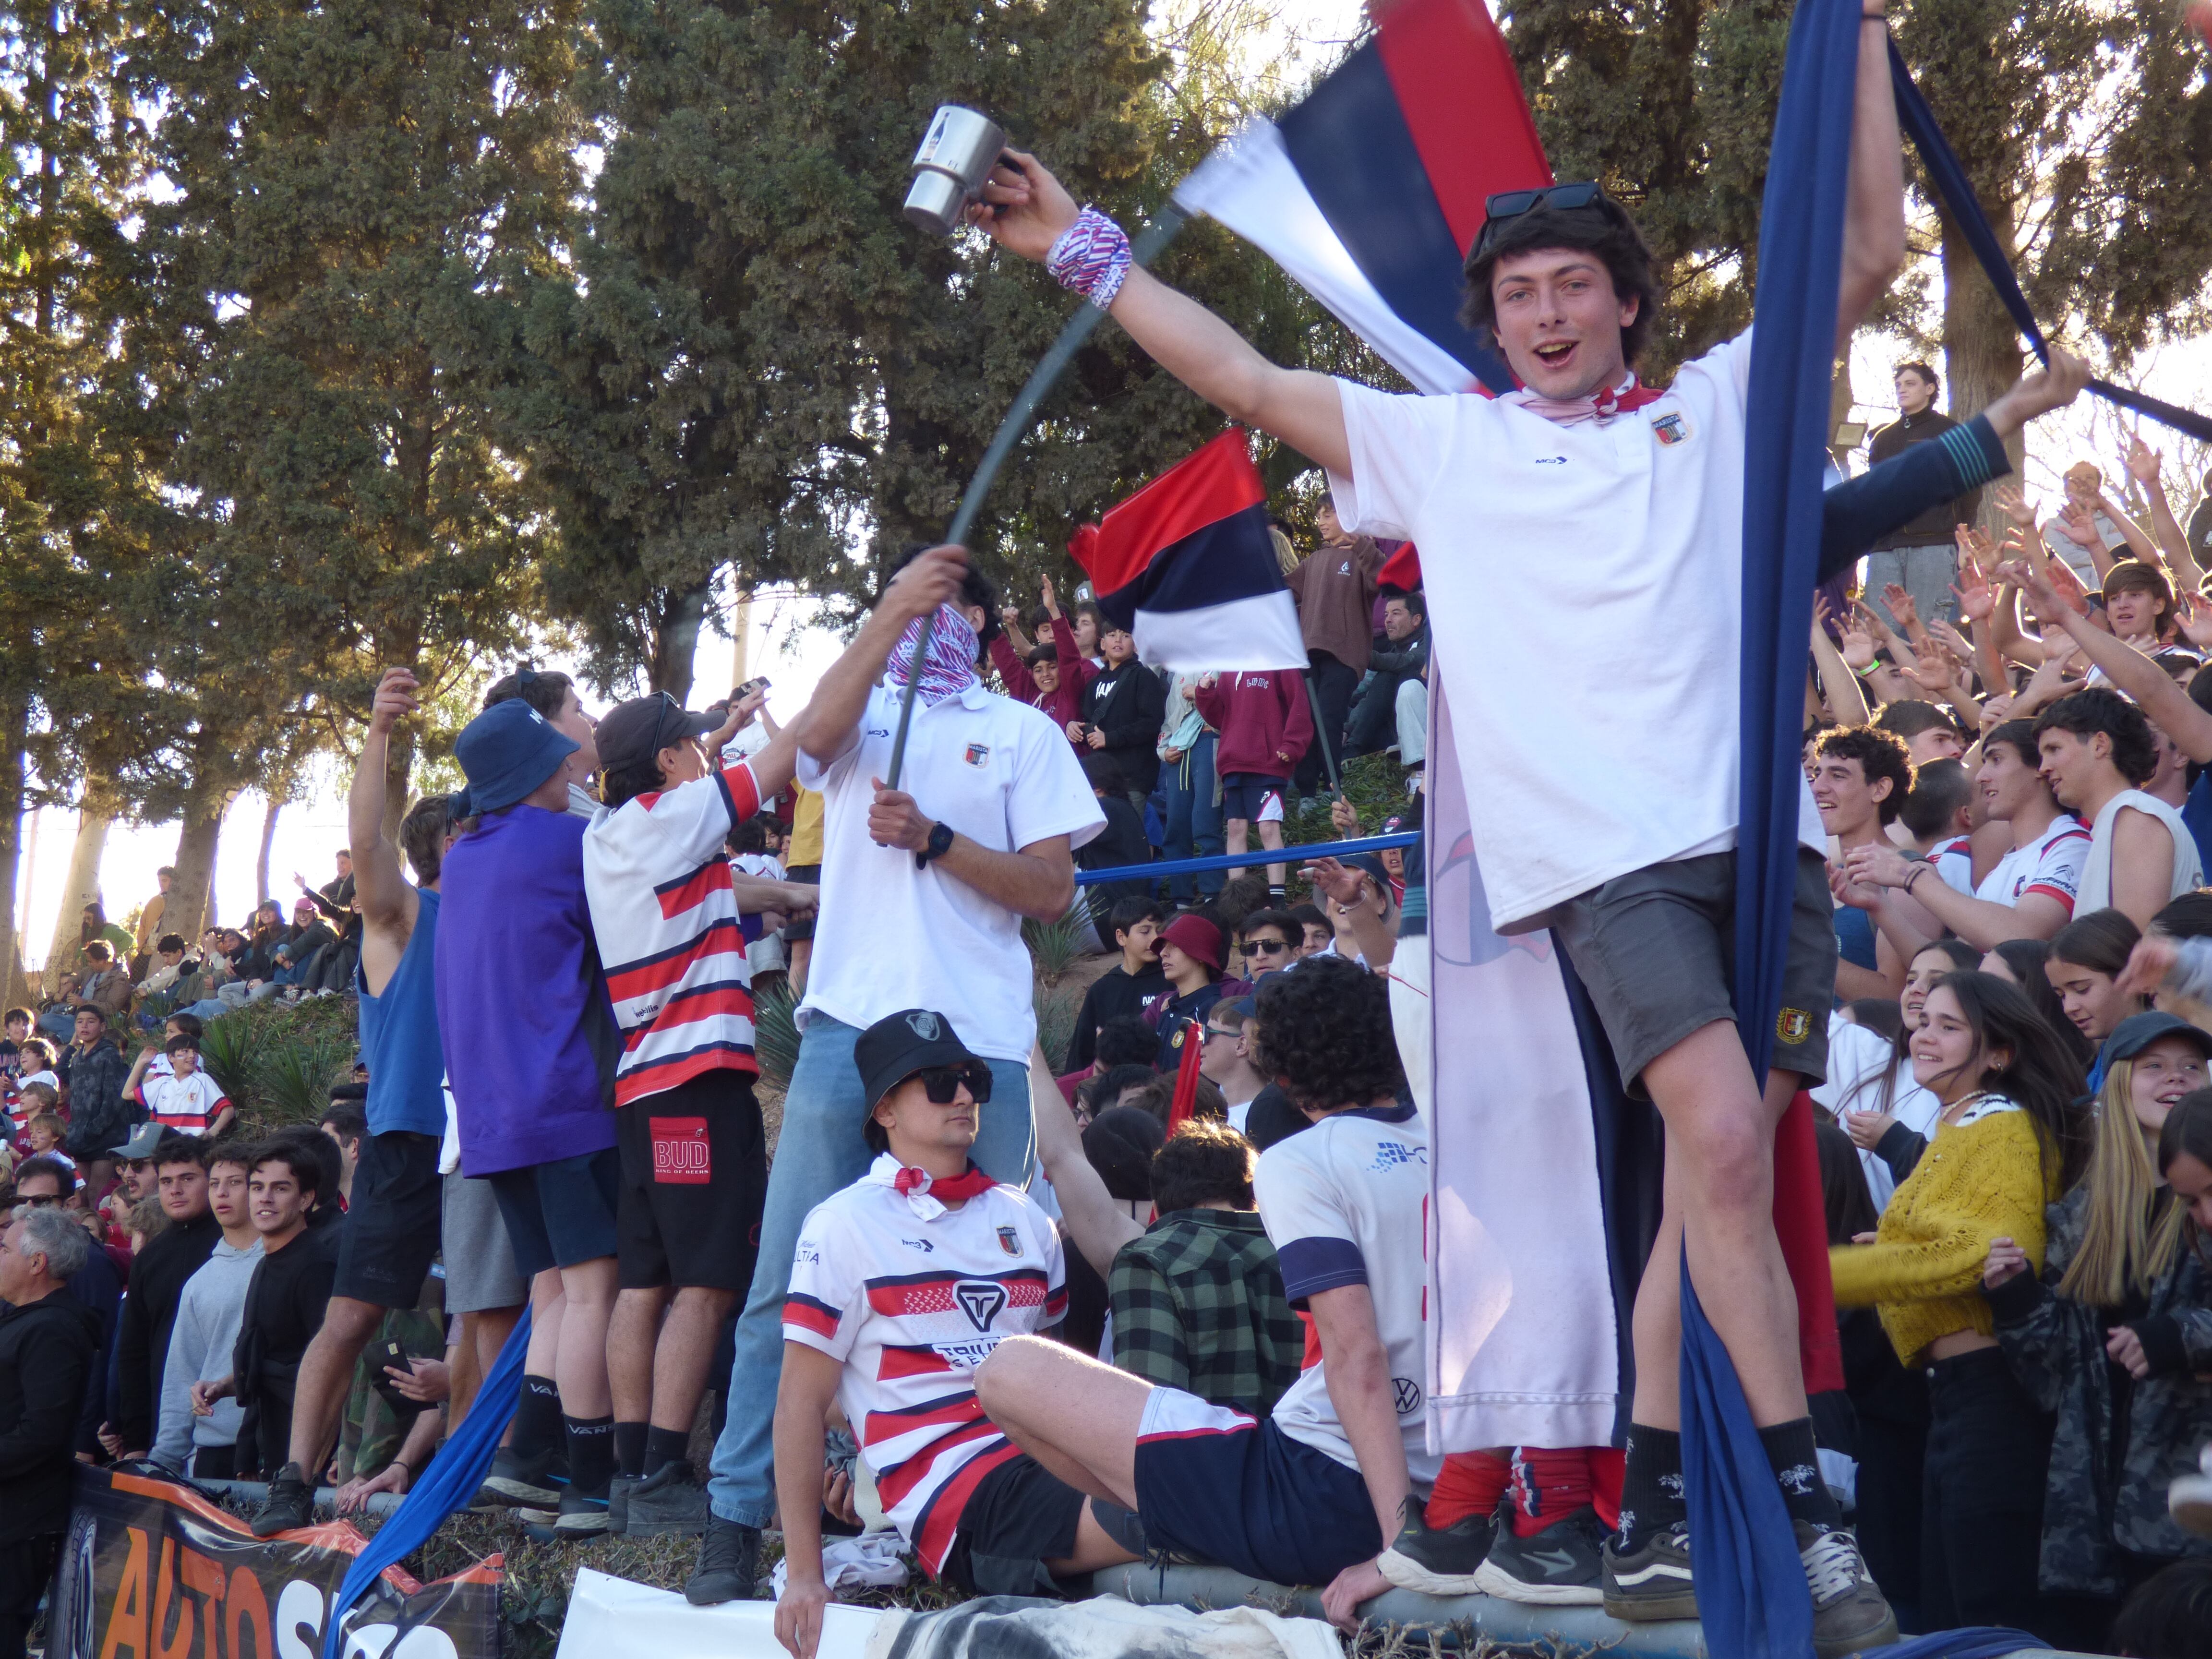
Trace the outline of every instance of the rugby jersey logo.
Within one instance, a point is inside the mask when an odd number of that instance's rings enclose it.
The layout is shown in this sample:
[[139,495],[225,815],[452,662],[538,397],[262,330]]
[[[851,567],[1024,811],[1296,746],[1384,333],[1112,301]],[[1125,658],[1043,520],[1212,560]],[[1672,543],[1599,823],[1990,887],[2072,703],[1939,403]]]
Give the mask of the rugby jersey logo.
[[1002,1226],[996,1228],[996,1236],[1001,1249],[1009,1256],[1018,1257],[1022,1252],[1018,1231],[1013,1226]]
[[1686,441],[1691,434],[1682,414],[1670,413],[1654,419],[1651,428],[1654,436],[1662,447],[1672,447]]
[[988,1332],[994,1319],[1007,1304],[1007,1293],[1004,1285],[992,1281],[963,1280],[954,1286],[955,1301],[978,1332]]

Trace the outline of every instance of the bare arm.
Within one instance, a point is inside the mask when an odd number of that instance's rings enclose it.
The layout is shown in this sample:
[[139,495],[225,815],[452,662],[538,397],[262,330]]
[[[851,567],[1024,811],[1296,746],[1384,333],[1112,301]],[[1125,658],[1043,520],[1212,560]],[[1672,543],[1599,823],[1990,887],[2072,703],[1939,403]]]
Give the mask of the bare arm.
[[[1331,471],[1349,477],[1352,467],[1339,394],[1331,377],[1273,365],[1219,317],[1139,269],[1131,269],[1110,308],[1110,314],[1140,347],[1190,390],[1237,421],[1268,432]],[[974,210],[975,222],[1003,246],[1025,258],[1040,263],[1078,215],[1077,204],[1033,155],[1010,150],[985,187],[983,205]],[[1899,203],[1901,256],[1901,171]],[[1892,171],[1902,166],[1893,153]]]
[[2046,894],[2028,893],[2014,907],[1981,900],[1953,889],[1930,863],[1909,860],[1895,850],[1868,845],[1852,848],[1844,860],[1850,878],[1858,883],[1905,891],[1934,918],[1973,947],[1986,952],[2005,940],[2018,939],[2048,939],[2069,919],[2070,910]]
[[2132,440],[2126,462],[2128,471],[2142,488],[2148,498],[2151,527],[2166,554],[2177,586],[2194,592],[2198,587],[2203,574],[2196,563],[2185,534],[2172,513],[2161,481],[2162,453],[2150,449],[2139,436]]
[[808,706],[786,731],[797,734],[798,745],[818,763],[827,764],[844,751],[854,736],[872,688],[882,677],[886,661],[908,623],[954,598],[968,565],[964,549],[941,546],[927,551],[895,576],[852,643],[821,677]]
[[1834,724],[1856,726],[1871,722],[1862,683],[1830,639],[1825,625],[1827,619],[1826,604],[1816,597],[1816,617],[1810,634],[1814,662]]
[[1902,161],[1885,25],[1879,0],[1872,0],[1860,31],[1855,113],[1838,307],[1836,350],[1842,355],[1861,320],[1889,285],[1904,261],[1905,248]]
[[1143,1234],[1145,1228],[1114,1201],[1083,1150],[1071,1115],[1040,1046],[1033,1046],[1029,1074],[1030,1105],[1035,1122],[1038,1158],[1051,1182],[1071,1239],[1102,1279],[1109,1277],[1121,1246]]
[[2140,929],[2148,930],[2154,915],[2170,902],[2176,848],[2172,836],[2164,823],[2136,808],[2122,807],[2112,823],[2112,906],[2126,913]]
[[[1055,921],[1066,914],[1075,897],[1074,867],[1069,836],[1052,836],[1010,853],[988,849],[956,830],[951,849],[933,862],[934,867],[1004,907],[1039,921]],[[925,850],[935,821],[921,810],[912,795],[884,787],[880,780],[871,779],[876,794],[869,815],[869,835],[878,845],[918,854]]]
[[2008,578],[2024,586],[2045,615],[2054,617],[2094,666],[2101,670],[2115,687],[2136,702],[2150,721],[2167,734],[2184,754],[2201,764],[2212,763],[2212,719],[2155,664],[2132,646],[2099,628],[2065,603],[2046,578],[2037,579],[2021,563],[2004,567]]
[[370,994],[380,994],[396,969],[412,931],[419,903],[415,888],[404,878],[396,850],[382,832],[386,801],[387,750],[391,732],[399,719],[416,711],[417,681],[407,667],[392,667],[385,671],[375,693],[371,718],[349,797],[349,841],[355,876],[356,900],[362,919],[362,969]]
[[786,1340],[774,1419],[773,1444],[779,1516],[783,1532],[787,1580],[775,1615],[776,1638],[796,1659],[812,1659],[822,1634],[824,1607],[832,1598],[823,1582],[820,1519],[823,1490],[823,1438],[829,1408],[835,1397],[842,1368],[840,1362],[808,1345]]
[[[1388,1354],[1378,1332],[1370,1288],[1362,1282],[1318,1292],[1309,1297],[1309,1309],[1323,1354],[1325,1388],[1352,1451],[1385,1540],[1397,1536],[1402,1508],[1412,1490],[1402,1438],[1396,1419],[1395,1395]],[[1360,1589],[1373,1594],[1388,1586],[1362,1582],[1361,1565],[1346,1570],[1324,1596],[1324,1607],[1333,1621],[1343,1626],[1352,1619]]]

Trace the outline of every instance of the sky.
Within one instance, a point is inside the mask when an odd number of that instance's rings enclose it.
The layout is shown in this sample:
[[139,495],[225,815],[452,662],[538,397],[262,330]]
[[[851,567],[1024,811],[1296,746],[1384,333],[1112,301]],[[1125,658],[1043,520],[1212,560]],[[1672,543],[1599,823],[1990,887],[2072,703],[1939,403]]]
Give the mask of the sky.
[[[757,597],[745,644],[748,672],[771,677],[770,713],[787,717],[804,706],[818,676],[842,648],[842,640],[815,621],[817,605],[802,596],[764,592]],[[316,884],[331,878],[335,851],[344,844],[344,796],[351,763],[329,757],[307,781],[303,799],[283,807],[277,820],[270,860],[272,896],[289,898],[295,871]],[[46,808],[27,820],[19,881],[19,930],[27,965],[42,964],[55,927],[76,823],[71,811]],[[2075,409],[2041,422],[2031,433],[2026,480],[2032,492],[2054,496],[2057,474],[2080,454],[2097,459],[2117,481],[2127,427],[2107,409],[2085,398]],[[1359,0],[1285,0],[1273,28],[1255,32],[1250,51],[1254,61],[1267,62],[1288,50],[1287,73],[1324,62],[1358,31]],[[155,871],[174,858],[179,826],[117,823],[111,828],[101,866],[102,894],[111,918],[120,920],[155,890]],[[255,864],[266,803],[251,792],[232,806],[219,843],[215,887],[216,916],[242,922],[256,901]],[[2130,380],[2142,389],[2179,404],[2200,404],[2212,370],[2212,340],[2195,340],[2159,349],[2139,360]],[[1900,338],[1865,333],[1852,352],[1853,417],[1876,426],[1895,416],[1891,368],[1913,354]],[[696,700],[703,703],[734,683],[732,639],[703,629],[695,662]],[[2185,458],[2192,474],[2207,462],[2201,451],[2177,456],[2172,438],[2151,428],[2147,441],[2166,450],[2176,511],[2185,516],[2193,493],[2175,477]],[[1179,0],[1186,7],[1212,3],[1214,0]]]

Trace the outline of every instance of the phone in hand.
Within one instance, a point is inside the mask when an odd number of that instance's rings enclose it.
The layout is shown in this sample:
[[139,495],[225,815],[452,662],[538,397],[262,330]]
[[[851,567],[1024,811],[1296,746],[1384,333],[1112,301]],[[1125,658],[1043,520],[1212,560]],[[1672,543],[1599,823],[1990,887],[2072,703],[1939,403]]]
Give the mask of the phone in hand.
[[738,701],[757,691],[765,692],[771,685],[769,677],[759,676],[750,679],[735,688],[732,695],[732,702]]
[[411,1417],[425,1409],[425,1403],[413,1400],[398,1391],[388,1370],[409,1370],[413,1359],[400,1342],[389,1339],[371,1346],[368,1354],[374,1389],[397,1416]]

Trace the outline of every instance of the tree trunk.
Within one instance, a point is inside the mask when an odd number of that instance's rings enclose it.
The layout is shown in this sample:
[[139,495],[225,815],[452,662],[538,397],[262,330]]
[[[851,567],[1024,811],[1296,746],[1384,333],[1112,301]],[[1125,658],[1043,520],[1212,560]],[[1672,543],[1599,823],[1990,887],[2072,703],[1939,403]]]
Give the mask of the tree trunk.
[[411,770],[417,744],[411,722],[402,722],[391,732],[386,750],[385,806],[381,828],[384,840],[397,848],[400,826],[410,805]]
[[212,884],[222,823],[234,796],[228,790],[206,795],[196,791],[188,799],[174,861],[176,873],[165,912],[165,924],[194,947],[204,927],[219,920],[213,903]]
[[266,803],[255,869],[257,905],[267,904],[270,896],[270,860],[273,840],[283,803],[281,799],[272,795]]
[[17,921],[20,863],[21,860],[25,781],[24,752],[28,716],[27,702],[21,697],[0,698],[0,1003],[13,1006],[23,1001]]
[[118,804],[106,777],[88,777],[80,798],[78,823],[52,942],[46,960],[46,981],[51,989],[58,969],[73,965],[76,954],[84,906],[100,899],[100,869],[108,831]]
[[[1945,287],[1943,325],[1949,414],[1956,421],[1967,421],[2011,387],[2021,373],[2022,361],[2015,325],[1994,291],[1971,247],[1946,214],[1942,218],[1941,253]],[[1982,197],[1999,242],[2008,258],[2015,253],[2011,203],[2002,197],[1985,191]],[[2023,464],[2024,448],[2021,434],[2015,434],[2006,444],[2015,470]],[[1985,501],[1985,516],[1996,509]]]
[[667,593],[662,600],[656,620],[650,690],[667,692],[680,703],[687,702],[692,689],[696,645],[710,592],[710,584],[702,583],[693,588]]

